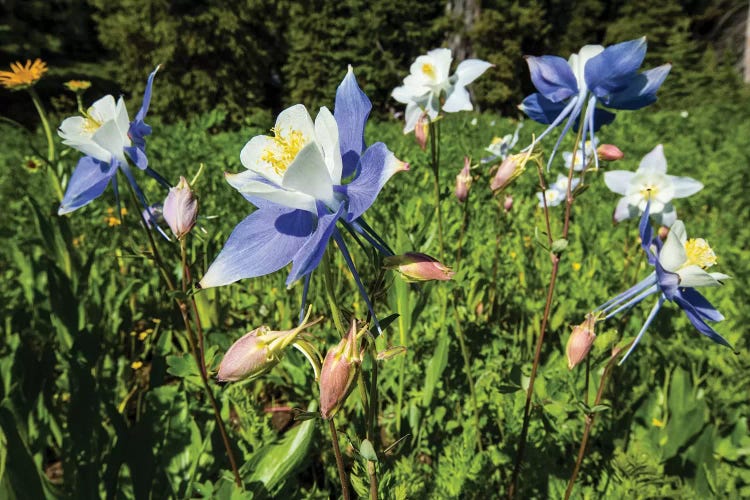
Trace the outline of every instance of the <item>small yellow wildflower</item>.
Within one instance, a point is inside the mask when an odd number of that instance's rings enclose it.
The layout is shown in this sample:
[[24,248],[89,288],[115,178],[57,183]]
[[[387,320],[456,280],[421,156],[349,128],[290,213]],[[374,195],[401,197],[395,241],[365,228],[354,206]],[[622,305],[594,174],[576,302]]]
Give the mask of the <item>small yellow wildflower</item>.
[[82,235],[73,238],[72,243],[74,247],[79,248],[82,243],[85,237],[86,236],[82,234]]
[[91,82],[86,80],[71,80],[63,84],[69,90],[76,93],[82,92],[86,90],[91,87]]
[[153,334],[153,329],[151,328],[149,328],[143,331],[138,334],[138,338],[140,341],[144,341],[152,332]]
[[652,425],[656,427],[663,428],[665,424],[665,422],[656,418],[653,418],[652,421]]
[[105,221],[109,227],[113,227],[117,226],[121,224],[121,220],[119,218],[111,216],[108,216],[104,218]]
[[10,64],[11,71],[0,71],[0,83],[6,88],[12,90],[19,90],[30,87],[38,81],[48,69],[46,64],[38,57],[35,61],[27,60],[24,66],[20,61]]
[[582,266],[581,263],[577,262],[573,262],[572,265],[572,269],[577,272],[578,271],[580,270]]
[[141,368],[143,366],[143,362],[139,360],[131,363],[131,367],[133,370],[137,370]]

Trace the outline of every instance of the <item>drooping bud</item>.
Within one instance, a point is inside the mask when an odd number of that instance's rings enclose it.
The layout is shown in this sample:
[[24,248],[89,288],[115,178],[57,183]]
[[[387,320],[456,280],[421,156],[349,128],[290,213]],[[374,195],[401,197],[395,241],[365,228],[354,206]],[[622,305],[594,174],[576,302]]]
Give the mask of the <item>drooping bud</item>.
[[179,240],[183,237],[192,229],[197,217],[198,209],[198,201],[185,178],[181,176],[180,181],[177,186],[170,188],[169,192],[163,204],[163,216],[172,231]]
[[624,153],[620,149],[614,145],[610,144],[603,144],[599,145],[596,151],[600,161],[616,161],[621,159],[624,157]]
[[234,343],[227,351],[219,366],[217,377],[218,381],[237,381],[252,377],[257,377],[267,372],[280,361],[284,350],[288,345],[295,341],[296,337],[305,329],[319,322],[322,317],[308,323],[309,311],[304,323],[294,329],[285,331],[271,331],[269,327],[262,326],[246,334]]
[[468,194],[472,181],[471,170],[470,172],[471,165],[471,161],[469,157],[465,157],[463,169],[461,171],[456,177],[456,183],[455,194],[459,202],[463,203],[468,198]]
[[423,112],[420,116],[414,129],[415,133],[415,138],[417,143],[423,151],[425,150],[427,141],[429,137],[429,121],[427,113]]
[[408,252],[402,255],[385,257],[384,262],[384,268],[397,270],[404,277],[406,281],[412,282],[436,280],[449,280],[453,277],[454,273],[450,268],[444,265],[436,259],[425,254]]
[[354,382],[359,373],[360,366],[362,361],[361,354],[358,348],[358,334],[356,321],[352,321],[352,325],[346,336],[340,341],[338,345],[329,350],[323,362],[320,375],[321,416],[327,420],[332,418],[344,402],[354,386]]
[[566,347],[566,352],[568,363],[568,368],[572,369],[584,359],[589,352],[596,337],[594,332],[594,328],[596,321],[596,317],[593,313],[588,313],[584,322],[574,328],[568,340]]
[[504,200],[503,207],[503,208],[506,213],[511,211],[510,210],[512,209],[513,205],[513,197],[510,195],[506,195]]
[[501,191],[508,187],[512,181],[522,174],[526,167],[527,163],[532,156],[532,148],[528,152],[511,155],[505,158],[498,168],[491,182],[490,188],[496,192]]

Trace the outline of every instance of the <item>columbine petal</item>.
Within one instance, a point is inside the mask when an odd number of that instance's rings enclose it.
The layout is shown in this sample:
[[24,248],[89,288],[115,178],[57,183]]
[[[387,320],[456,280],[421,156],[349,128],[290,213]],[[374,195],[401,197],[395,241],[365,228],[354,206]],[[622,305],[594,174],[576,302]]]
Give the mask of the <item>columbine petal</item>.
[[275,126],[279,131],[286,132],[292,130],[301,132],[306,142],[314,140],[315,136],[315,130],[313,122],[305,106],[301,104],[297,104],[284,110],[278,115]]
[[722,283],[716,279],[713,275],[718,273],[708,273],[698,265],[688,265],[678,270],[677,272],[680,277],[680,287],[701,287],[720,286]]
[[621,198],[617,205],[613,214],[613,219],[616,223],[634,216],[638,214],[638,209],[629,204],[628,198]]
[[664,207],[661,214],[658,214],[655,218],[656,222],[660,224],[667,227],[671,227],[677,219],[676,211],[674,205],[671,203],[667,203]]
[[288,167],[283,177],[282,187],[300,192],[327,203],[333,203],[333,184],[327,167],[317,143],[310,143],[301,149],[293,161]]
[[610,94],[625,89],[634,75],[641,65],[645,56],[647,47],[646,37],[637,39],[613,45],[606,48],[599,54],[588,61],[585,66],[585,80],[588,88],[599,98],[605,98]]
[[725,320],[725,318],[704,296],[694,289],[693,288],[680,290],[681,299],[688,301],[704,320],[708,320],[716,322]]
[[694,327],[702,334],[708,337],[715,342],[726,346],[732,348],[731,344],[706,323],[703,318],[701,312],[697,310],[695,306],[689,301],[682,297],[678,296],[674,300],[683,310]]
[[619,170],[612,171],[604,172],[604,181],[607,187],[612,191],[620,195],[625,196],[627,193],[628,187],[634,175],[634,172]]
[[668,176],[673,184],[674,190],[674,198],[681,198],[689,196],[699,191],[704,187],[703,184],[696,180],[688,177]]
[[267,207],[258,210],[246,218],[235,227],[222,250],[207,271],[200,283],[201,288],[206,288],[230,284],[240,279],[261,276],[275,271],[287,265],[309,238],[315,229],[315,214],[301,210],[290,210],[284,207]]
[[558,102],[554,102],[548,99],[540,93],[534,93],[525,98],[519,108],[532,119],[543,124],[551,124],[557,120],[566,107],[566,103]]
[[422,114],[422,110],[417,102],[409,102],[406,107],[405,114],[405,126],[403,130],[403,134],[408,134],[414,130]]
[[641,161],[638,168],[638,172],[666,173],[667,169],[667,162],[663,151],[663,147],[660,143],[651,151],[644,156]]
[[457,85],[445,93],[447,97],[442,109],[446,112],[471,111],[473,108],[470,98],[469,92],[463,87]]
[[[334,110],[334,116],[338,126],[340,150],[343,163],[343,178],[354,175],[359,157],[365,148],[364,135],[364,130],[371,108],[371,102],[364,92],[360,88],[350,65],[346,76],[337,89]],[[393,96],[400,102],[409,102],[400,100],[396,96],[398,89],[394,89]]]
[[685,233],[684,225],[682,221],[675,221],[670,230],[663,246],[659,254],[659,261],[664,269],[670,272],[675,272],[687,261],[687,255],[681,238]]
[[356,219],[370,207],[388,179],[397,172],[408,169],[408,164],[400,161],[395,156],[384,144],[379,142],[372,145],[366,150],[361,159],[360,175],[350,183],[340,188],[349,199],[347,217],[348,222]]
[[671,69],[671,64],[667,64],[651,69],[633,77],[627,87],[603,100],[605,105],[614,109],[633,110],[640,109],[657,101],[656,92],[663,83]]
[[124,156],[123,147],[131,145],[125,143],[123,135],[114,121],[107,121],[98,129],[92,137],[92,141],[103,149],[113,154],[116,159],[122,163],[126,163],[126,160]]
[[68,183],[66,191],[58,211],[58,215],[62,215],[73,211],[89,203],[102,194],[108,185],[110,180],[117,173],[117,167],[115,165],[98,160],[89,156],[85,156],[80,159]]
[[327,165],[331,179],[334,184],[340,184],[342,173],[342,156],[339,145],[339,131],[336,120],[327,107],[322,107],[317,116],[315,122],[315,132],[318,143],[322,149],[326,165]]
[[[155,76],[160,66],[157,66],[153,72],[149,75],[143,97],[142,104],[135,117],[134,121],[130,124],[128,133],[135,146],[140,149],[145,158],[145,137],[151,134],[152,128],[144,122],[146,116],[150,106],[153,82]],[[138,164],[141,169],[145,168]]]
[[576,78],[570,66],[566,60],[557,56],[543,56],[539,57],[527,56],[526,61],[529,67],[531,78],[534,85],[545,98],[552,102],[557,103],[574,95],[578,94],[579,90]]
[[315,214],[317,212],[315,200],[312,196],[302,193],[285,189],[253,171],[249,170],[244,172],[236,174],[225,173],[225,178],[229,184],[237,190],[249,201],[259,208],[263,208],[269,202],[291,208],[304,210]]
[[313,271],[317,267],[325,252],[326,247],[335,228],[336,222],[342,215],[344,211],[344,204],[341,204],[335,213],[325,213],[318,218],[317,225],[314,232],[310,235],[294,256],[292,268],[287,278],[286,282],[287,286]]
[[491,63],[477,59],[469,59],[461,62],[457,67],[455,73],[457,77],[456,86],[465,86],[471,83],[486,71],[493,66]]

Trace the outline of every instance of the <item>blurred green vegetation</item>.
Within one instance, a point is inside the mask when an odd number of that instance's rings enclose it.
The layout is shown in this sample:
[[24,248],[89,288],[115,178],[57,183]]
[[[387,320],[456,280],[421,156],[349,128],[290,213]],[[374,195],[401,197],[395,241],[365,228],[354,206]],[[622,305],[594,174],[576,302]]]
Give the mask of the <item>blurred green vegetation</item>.
[[[232,480],[208,403],[202,396],[194,363],[188,356],[179,316],[161,287],[132,205],[120,225],[109,226],[115,199],[111,190],[70,217],[59,218],[42,174],[23,170],[24,157],[44,148],[43,137],[0,121],[7,146],[0,153],[6,172],[0,179],[0,196],[5,212],[0,220],[3,318],[0,371],[0,498],[75,497],[232,497]],[[468,203],[461,205],[453,197],[454,180],[466,154],[478,162],[493,137],[512,132],[516,123],[494,113],[451,115],[441,122],[443,141],[441,181],[449,257],[457,272],[453,282],[412,286],[393,279],[388,295],[374,298],[380,315],[402,314],[379,341],[408,346],[407,354],[381,364],[379,416],[381,450],[401,440],[378,464],[382,498],[491,498],[507,487],[520,428],[534,339],[539,327],[550,265],[548,253],[538,244],[545,226],[535,195],[539,181],[532,167],[510,187],[514,208],[506,214],[489,192],[490,165],[477,168]],[[706,185],[702,191],[676,205],[690,235],[705,237],[719,255],[719,270],[736,278],[705,294],[728,318],[716,327],[737,348],[738,355],[701,337],[673,304],[665,307],[629,361],[610,379],[577,488],[581,497],[747,497],[750,493],[747,337],[750,265],[750,230],[745,192],[748,183],[750,103],[745,99],[651,112],[619,113],[616,122],[600,131],[600,140],[619,145],[627,158],[606,168],[635,170],[641,156],[662,142],[671,174],[692,176]],[[566,251],[538,382],[521,492],[524,498],[562,497],[583,429],[584,367],[568,372],[563,348],[570,330],[590,310],[648,273],[638,246],[635,220],[612,226],[611,217],[617,198],[594,171],[574,208],[570,245]],[[302,498],[327,498],[339,483],[327,437],[321,422],[293,423],[283,407],[305,408],[318,397],[310,368],[294,350],[262,380],[216,388],[247,487],[257,497],[287,495]],[[239,151],[249,138],[266,130],[271,121],[224,132],[228,112],[216,110],[167,124],[154,112],[148,150],[151,165],[173,182],[207,165],[197,185],[203,217],[188,244],[196,275],[200,275],[220,249],[232,229],[253,207],[223,181],[223,171],[240,171]],[[412,168],[392,178],[368,214],[368,222],[398,251],[437,252],[428,155],[391,119],[370,123],[366,141],[383,141]],[[284,288],[284,271],[198,294],[213,369],[234,339],[263,323],[286,329],[296,322],[302,287]],[[434,288],[446,286],[458,302],[481,408],[480,428],[476,428],[453,323],[442,320]],[[591,399],[613,342],[635,335],[650,306],[643,303],[629,313],[602,325],[592,356]],[[352,446],[343,451],[355,491],[366,496],[367,478],[355,431],[364,419],[356,390],[335,421]],[[343,309],[361,317],[366,311],[340,258],[334,267],[335,288]],[[309,294],[317,314],[326,314],[322,278],[315,272]],[[338,339],[329,319],[311,332],[321,349]],[[362,276],[373,277],[376,270],[366,254],[352,244]],[[178,248],[162,240],[159,248],[178,274]],[[166,193],[154,182],[142,182],[150,201],[160,200]],[[170,101],[171,95],[160,74],[155,83],[154,98]],[[527,122],[519,144],[525,144],[542,128]],[[70,173],[79,154],[68,150],[60,158]],[[464,220],[467,224],[459,263],[456,252]],[[61,115],[75,112],[73,103],[60,100]],[[553,230],[559,233],[562,207],[556,207]],[[486,450],[474,451],[476,432],[480,434]],[[553,164],[552,179],[563,167],[561,157]],[[331,76],[339,80],[347,69],[342,65]],[[669,78],[660,95],[674,92]]]

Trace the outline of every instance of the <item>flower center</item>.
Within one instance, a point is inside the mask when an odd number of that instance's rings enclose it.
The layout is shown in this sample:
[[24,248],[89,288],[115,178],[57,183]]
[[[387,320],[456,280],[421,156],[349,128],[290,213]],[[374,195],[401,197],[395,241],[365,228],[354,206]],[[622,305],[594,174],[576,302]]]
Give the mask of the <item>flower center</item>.
[[102,122],[98,120],[93,116],[95,111],[93,107],[90,107],[84,115],[84,121],[82,127],[82,131],[87,134],[92,135],[102,126]]
[[696,265],[704,269],[708,268],[716,264],[717,260],[716,254],[714,252],[705,240],[701,238],[691,238],[685,244],[685,249],[687,256],[687,260],[685,265]]
[[434,65],[430,63],[423,63],[421,69],[422,72],[431,79],[435,79],[436,76],[435,69]]
[[648,200],[650,198],[656,198],[659,192],[659,189],[657,185],[650,183],[648,183],[641,186],[640,191],[641,196],[644,200]]
[[270,164],[273,169],[277,174],[282,175],[300,151],[306,144],[305,138],[301,131],[290,129],[286,133],[275,127],[270,130],[274,133],[273,141],[273,145],[265,150],[260,158]]

